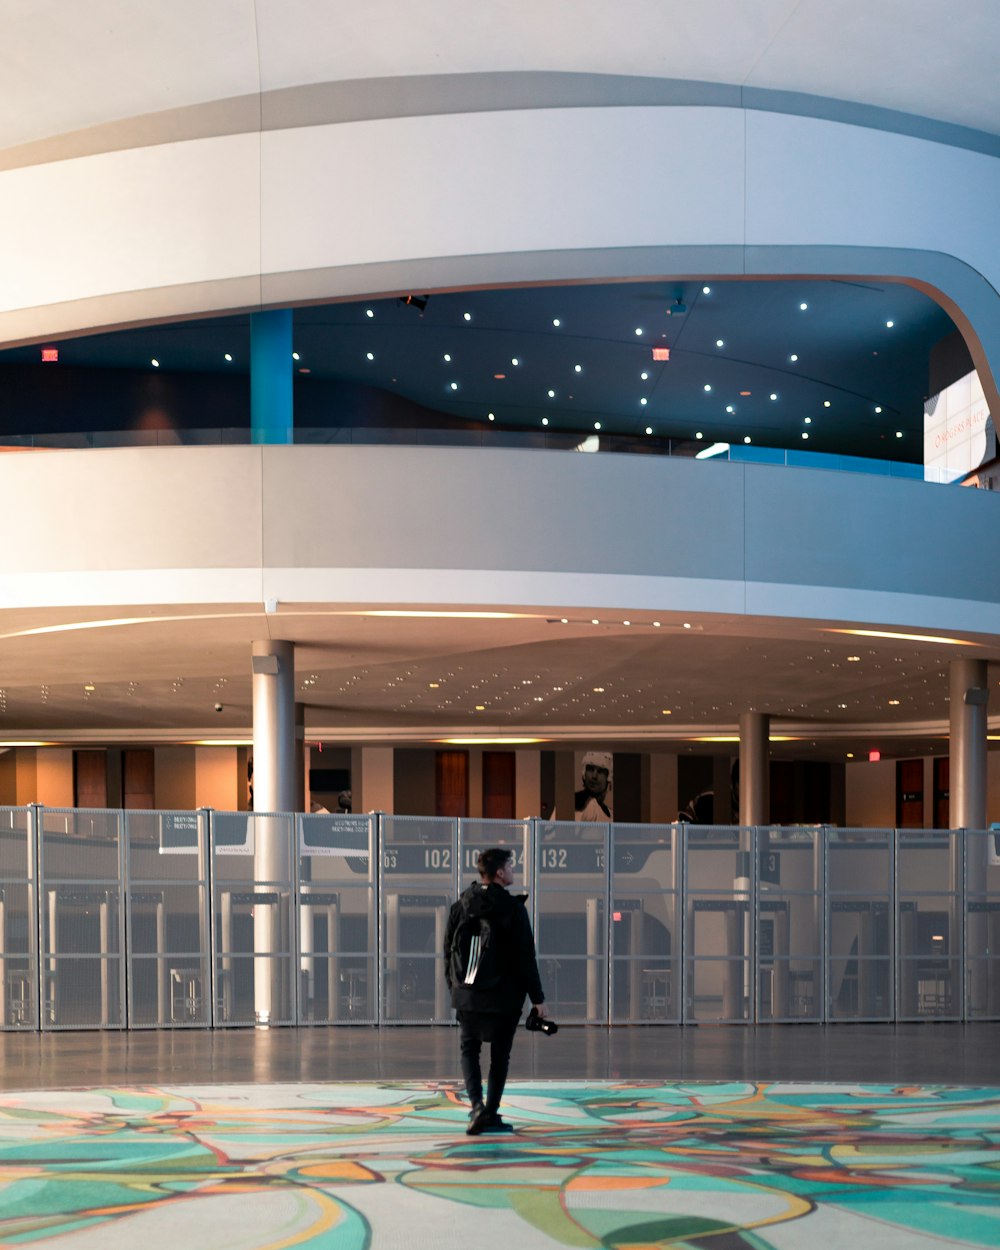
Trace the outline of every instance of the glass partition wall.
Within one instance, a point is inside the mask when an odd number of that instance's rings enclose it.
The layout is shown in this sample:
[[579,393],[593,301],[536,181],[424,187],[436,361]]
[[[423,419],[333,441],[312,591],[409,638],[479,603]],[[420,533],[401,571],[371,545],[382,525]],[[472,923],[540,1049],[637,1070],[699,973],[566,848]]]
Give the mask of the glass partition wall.
[[0,808],[0,1029],[11,1030],[234,1027],[267,1024],[332,1025],[448,1024],[454,1019],[443,974],[444,937],[451,904],[476,876],[477,855],[488,846],[508,846],[514,854],[514,892],[525,894],[550,1014],[564,1024],[637,1025],[1000,1019],[1000,835],[995,832],[875,829],[698,827],[361,815],[75,810]]

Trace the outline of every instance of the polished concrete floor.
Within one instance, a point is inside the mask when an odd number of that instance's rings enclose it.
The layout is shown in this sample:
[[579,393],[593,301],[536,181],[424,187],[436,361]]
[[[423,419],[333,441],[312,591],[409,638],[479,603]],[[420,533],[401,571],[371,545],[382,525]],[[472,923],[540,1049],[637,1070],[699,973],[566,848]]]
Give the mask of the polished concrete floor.
[[[520,1031],[512,1055],[511,1079],[778,1080],[1000,1086],[1000,1024],[834,1025],[830,1026],[565,1028],[552,1038]],[[457,1078],[458,1038],[456,1029],[440,1027],[370,1028],[322,1027],[301,1029],[0,1034],[0,1088],[6,1090],[148,1084],[327,1081]]]

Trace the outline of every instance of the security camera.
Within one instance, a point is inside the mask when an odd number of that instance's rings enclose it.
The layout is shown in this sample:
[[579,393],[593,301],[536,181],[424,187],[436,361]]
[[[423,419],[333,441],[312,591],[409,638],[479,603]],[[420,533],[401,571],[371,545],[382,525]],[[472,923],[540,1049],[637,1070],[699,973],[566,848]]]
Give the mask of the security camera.
[[216,702],[214,705],[214,709],[216,713],[222,713],[224,709],[222,703]]

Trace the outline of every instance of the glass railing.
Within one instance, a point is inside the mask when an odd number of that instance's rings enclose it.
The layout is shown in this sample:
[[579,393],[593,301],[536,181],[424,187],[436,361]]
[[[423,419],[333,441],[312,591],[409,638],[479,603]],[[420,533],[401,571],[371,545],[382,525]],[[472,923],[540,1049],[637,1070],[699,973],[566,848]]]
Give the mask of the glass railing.
[[1000,1020],[1000,835],[982,831],[737,827],[336,815],[52,809],[0,808],[0,1027],[9,1030],[192,1028],[286,1025],[448,1024],[453,1018],[443,969],[443,944],[452,903],[476,876],[477,855],[489,845],[512,852],[516,892],[526,892],[542,981],[553,1018],[571,1025]]

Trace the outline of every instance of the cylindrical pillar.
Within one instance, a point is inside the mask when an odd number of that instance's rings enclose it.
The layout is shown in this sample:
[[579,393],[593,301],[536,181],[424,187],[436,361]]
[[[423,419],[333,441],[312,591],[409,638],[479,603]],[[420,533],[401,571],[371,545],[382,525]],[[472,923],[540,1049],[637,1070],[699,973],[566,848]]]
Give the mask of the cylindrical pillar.
[[986,827],[987,771],[987,709],[989,690],[986,660],[957,659],[950,662],[950,764],[949,779],[950,801],[950,827],[981,830]]
[[[254,873],[257,892],[272,896],[289,877],[291,825],[290,819],[262,818],[259,813],[292,813],[295,808],[297,775],[296,771],[294,681],[294,645],[287,641],[270,640],[252,643],[254,759]],[[285,946],[279,929],[288,910],[281,903],[262,899],[254,904],[254,1005],[257,1024],[268,1024],[281,1009],[280,961],[274,954]]]
[[292,312],[289,308],[251,314],[251,442],[255,444],[293,443],[293,361]]
[[296,771],[296,731],[294,693],[294,643],[268,640],[252,643],[253,759],[254,810],[258,812],[290,812],[295,810],[298,775]]
[[739,749],[740,776],[739,795],[739,824],[744,827],[769,824],[770,818],[769,775],[769,714],[760,712],[744,712],[739,715],[740,744]]

